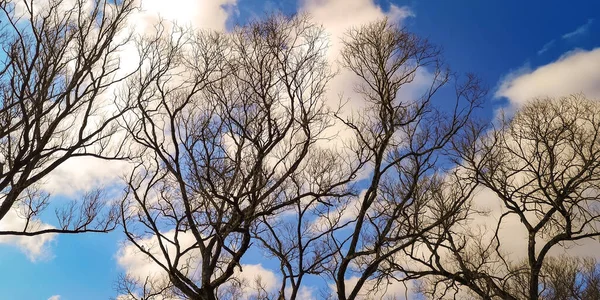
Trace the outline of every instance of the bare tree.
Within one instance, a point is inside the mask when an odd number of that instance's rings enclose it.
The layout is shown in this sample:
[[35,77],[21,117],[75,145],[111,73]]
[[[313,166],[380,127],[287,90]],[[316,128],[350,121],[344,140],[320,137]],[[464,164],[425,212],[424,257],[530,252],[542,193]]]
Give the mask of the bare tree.
[[[242,268],[241,261],[250,246],[260,222],[267,222],[301,203],[344,193],[343,184],[319,175],[325,169],[314,159],[330,159],[331,155],[322,155],[316,144],[323,136],[322,132],[331,125],[329,109],[324,105],[323,93],[331,75],[323,56],[327,43],[320,28],[301,16],[291,18],[276,16],[235,29],[232,34],[180,31],[173,33],[160,26],[157,38],[149,38],[139,46],[149,53],[144,66],[132,81],[125,97],[135,99],[137,105],[127,127],[135,142],[148,150],[128,180],[128,190],[122,206],[123,224],[128,240],[160,268],[169,280],[162,285],[147,284],[148,278],[126,278],[129,282],[138,283],[137,291],[129,284],[126,292],[133,297],[146,297],[164,289],[188,299],[234,298],[241,291],[234,273]],[[257,298],[267,294],[258,284]]]
[[[426,41],[387,21],[383,20],[349,31],[344,41],[342,59],[343,65],[360,78],[361,82],[357,89],[369,107],[360,115],[342,121],[357,134],[354,152],[364,156],[357,159],[368,161],[372,170],[365,191],[356,199],[358,208],[349,235],[341,235],[334,241],[339,257],[333,271],[338,299],[354,299],[368,291],[384,289],[388,283],[401,280],[403,267],[402,250],[413,248],[417,240],[440,225],[453,222],[474,189],[471,184],[452,179],[459,175],[446,172],[449,161],[452,141],[459,137],[459,133],[469,121],[472,113],[485,93],[480,87],[477,80],[471,76],[463,84],[456,84],[456,97],[448,110],[436,109],[433,103],[434,97],[441,88],[453,80],[441,62],[439,50]],[[403,99],[398,96],[402,88],[415,80],[416,74],[427,67],[433,75],[430,84],[419,99]],[[346,280],[352,276],[358,278],[353,286],[347,286]]]
[[105,232],[113,229],[118,219],[116,210],[106,209],[103,193],[99,191],[88,193],[83,200],[56,211],[60,228],[39,228],[34,225],[42,210],[48,206],[50,196],[39,188],[40,181],[69,158],[85,156],[91,156],[103,159],[123,159],[126,155],[120,143],[116,143],[116,121],[126,109],[115,102],[108,90],[127,75],[118,74],[119,62],[118,52],[128,40],[127,36],[120,36],[127,18],[134,9],[133,1],[85,0],[70,1],[56,0],[42,1],[0,1],[2,17],[0,37],[2,48],[0,67],[0,185],[0,219],[4,218],[10,210],[16,209],[21,217],[26,218],[26,224],[22,230],[0,231],[0,235],[17,235],[30,236],[47,233]]
[[[455,98],[448,110],[436,109],[432,102],[438,91],[453,79],[440,61],[439,51],[427,42],[384,20],[351,31],[346,38],[342,61],[361,81],[358,91],[368,105],[363,113],[346,118],[324,106],[323,94],[331,75],[323,57],[326,44],[320,29],[301,17],[272,17],[234,30],[232,34],[181,31],[171,32],[159,25],[157,37],[147,39],[138,47],[147,51],[147,60],[124,96],[135,100],[137,105],[126,125],[134,140],[148,151],[128,179],[129,187],[122,206],[123,225],[128,239],[135,248],[158,266],[165,276],[126,276],[121,287],[129,296],[148,298],[163,293],[194,299],[235,298],[248,290],[243,281],[235,277],[235,269],[241,269],[242,258],[255,240],[280,262],[282,281],[277,295],[278,299],[297,298],[306,276],[318,275],[334,282],[338,299],[354,299],[370,290],[382,290],[390,282],[403,280],[405,250],[412,249],[423,236],[444,226],[449,227],[463,219],[475,185],[450,167],[457,156],[451,146],[463,137],[459,133],[468,128],[472,113],[485,93],[473,76],[455,86]],[[433,72],[430,85],[418,99],[399,99],[398,94],[424,67]],[[353,140],[340,143],[341,151],[319,146],[320,141],[329,141],[326,131],[333,123],[332,117],[356,134]],[[370,173],[366,190],[358,194],[356,177],[359,172]],[[274,297],[259,284],[255,284],[256,297]],[[353,276],[359,279],[353,287],[346,288],[346,280]]]
[[335,259],[338,250],[329,246],[329,241],[336,239],[335,233],[349,225],[352,221],[344,219],[344,212],[349,209],[349,202],[356,194],[350,183],[360,168],[360,164],[354,164],[348,168],[339,152],[327,151],[321,151],[313,154],[303,174],[294,178],[295,189],[301,190],[302,186],[311,185],[319,185],[312,190],[323,190],[323,188],[335,186],[339,187],[338,191],[334,193],[323,194],[294,203],[285,216],[263,216],[254,229],[254,238],[260,241],[261,246],[267,251],[268,255],[279,261],[282,279],[278,294],[278,299],[297,299],[306,277],[311,276],[320,276],[326,279],[329,268]]
[[[459,174],[445,173],[443,160],[451,158],[451,141],[461,138],[458,134],[469,121],[471,114],[484,94],[475,77],[469,77],[465,83],[457,85],[455,104],[446,112],[435,109],[432,103],[435,93],[453,79],[441,64],[439,51],[427,42],[384,20],[349,31],[346,37],[341,58],[343,65],[361,80],[357,90],[367,104],[364,110],[348,118],[336,113],[337,120],[356,134],[352,141],[336,141],[339,148],[344,148],[345,155],[316,160],[321,166],[309,174],[321,174],[345,190],[334,195],[297,203],[288,218],[264,217],[259,224],[256,236],[273,257],[279,260],[283,279],[278,299],[297,299],[304,277],[318,275],[335,284],[334,295],[326,290],[322,291],[324,297],[343,299],[369,298],[368,293],[385,290],[389,283],[401,281],[403,267],[402,251],[415,245],[419,237],[443,224],[451,224],[464,217],[463,209],[476,185],[460,181]],[[417,72],[433,67],[433,76],[429,87],[419,99],[402,99],[398,96],[401,89],[414,81]],[[356,177],[360,172],[369,174],[368,179],[357,181]],[[304,178],[295,184],[301,186],[314,181]],[[356,188],[363,185],[368,187],[358,194]],[[350,278],[356,280],[348,287]]]
[[571,257],[563,255],[548,257],[544,263],[541,272],[540,279],[541,287],[541,299],[555,300],[564,299],[596,299],[600,297],[600,270],[595,259],[580,257]]
[[[433,280],[433,289],[428,290],[432,296],[441,297],[449,291],[456,291],[465,287],[478,296],[485,299],[567,299],[572,296],[560,296],[568,294],[580,295],[583,288],[576,286],[584,280],[573,279],[576,273],[596,273],[594,264],[585,263],[583,268],[576,258],[573,266],[551,259],[552,264],[547,263],[551,250],[572,246],[579,241],[586,241],[598,236],[600,171],[600,104],[581,95],[574,95],[556,99],[538,99],[526,104],[511,118],[502,122],[501,127],[488,132],[481,128],[473,131],[471,142],[460,146],[463,160],[462,165],[470,180],[492,191],[498,198],[502,211],[492,228],[480,232],[459,230],[457,226],[445,228],[436,238],[424,239],[431,256],[416,257],[429,270],[419,274],[434,274],[443,276]],[[526,246],[522,249],[504,249],[500,235],[501,229],[508,224],[521,227],[526,233]],[[590,294],[596,289],[596,279],[590,279]],[[557,277],[556,264],[561,266],[562,279]],[[463,222],[461,226],[469,226],[469,222]],[[515,255],[524,259],[515,261]]]

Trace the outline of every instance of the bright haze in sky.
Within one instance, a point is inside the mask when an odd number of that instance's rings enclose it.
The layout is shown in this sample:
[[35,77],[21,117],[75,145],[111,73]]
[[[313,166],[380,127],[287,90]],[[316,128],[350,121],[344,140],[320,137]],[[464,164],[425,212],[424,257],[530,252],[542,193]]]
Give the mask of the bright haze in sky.
[[[386,17],[443,48],[444,59],[455,72],[463,74],[468,72],[476,74],[491,91],[480,114],[492,120],[500,108],[508,110],[515,109],[533,97],[556,96],[583,92],[591,99],[600,99],[600,1],[576,0],[567,2],[558,0],[540,1],[507,0],[503,1],[391,0],[302,0],[298,1],[220,0],[142,0],[142,10],[134,14],[128,24],[130,28],[140,32],[152,27],[160,18],[195,28],[228,31],[234,27],[275,12],[286,14],[307,13],[315,23],[322,24],[332,43],[326,56],[334,62],[340,48],[339,39],[348,28]],[[124,237],[118,227],[114,232],[107,234],[81,234],[69,236],[0,237],[0,299],[52,300],[105,299],[118,296],[113,284],[120,273],[134,268],[137,272],[150,272],[155,266],[149,265],[135,257],[124,245]],[[45,189],[54,192],[56,204],[75,194],[96,186],[117,184],[123,165],[92,160],[70,160],[45,179]],[[277,279],[271,268],[277,268],[276,264],[263,262],[259,251],[252,251],[244,261],[246,273],[260,274],[273,288]],[[342,72],[331,82],[329,93],[334,98],[339,92],[352,90],[352,83],[347,75]],[[17,217],[9,214],[0,224],[1,229],[19,226]],[[414,88],[418,90],[419,76],[425,79],[431,75],[424,71],[418,75]],[[311,298],[310,291],[303,291]]]

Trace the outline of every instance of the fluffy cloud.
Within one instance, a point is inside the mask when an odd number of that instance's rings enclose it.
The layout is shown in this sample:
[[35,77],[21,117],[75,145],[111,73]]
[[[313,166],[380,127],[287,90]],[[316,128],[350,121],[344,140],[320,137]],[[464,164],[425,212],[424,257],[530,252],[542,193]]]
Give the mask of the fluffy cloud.
[[563,96],[575,93],[584,93],[587,97],[600,99],[600,66],[600,47],[589,51],[581,50],[575,50],[567,53],[562,56],[556,61],[532,70],[525,68],[512,73],[505,77],[495,95],[497,97],[506,97],[514,107],[518,107],[534,97],[556,97]]
[[[357,91],[357,87],[363,83],[359,77],[349,70],[342,68],[340,60],[340,56],[343,46],[342,40],[348,30],[363,25],[380,20],[387,17],[389,21],[401,26],[408,18],[416,16],[408,7],[401,7],[391,4],[387,12],[372,0],[302,0],[298,11],[308,14],[313,22],[322,25],[329,42],[329,46],[326,57],[336,75],[328,84],[326,94],[326,104],[335,109],[342,103],[344,105],[339,113],[342,118],[352,117],[364,110],[368,102],[364,100],[364,96]],[[404,85],[395,96],[403,101],[412,101],[418,98],[430,85],[433,79],[433,74],[425,68],[419,68],[416,72],[413,81]],[[338,121],[323,134],[327,136],[335,136],[336,140],[332,142],[322,142],[318,145],[325,148],[339,149],[340,142],[354,139],[355,133],[345,125]],[[367,166],[358,175],[358,179],[366,178],[372,170]]]
[[[128,21],[126,28],[132,29],[137,33],[144,33],[153,28],[161,20],[185,26],[218,30],[225,30],[227,20],[237,4],[237,0],[176,0],[172,1],[150,0],[138,1],[141,9],[135,11]],[[105,186],[113,184],[131,167],[127,163],[119,161],[106,161],[91,157],[70,158],[42,180],[42,189],[55,195],[73,196],[79,193],[89,191],[100,186]],[[32,260],[49,257],[48,244],[55,239],[55,235],[50,234],[31,237],[0,236],[0,243],[13,245],[19,248]],[[119,53],[121,65],[117,76],[122,76],[134,70],[139,60],[137,51],[133,42],[123,46]],[[22,231],[26,220],[19,216],[18,208],[13,208],[0,222],[0,230]],[[36,221],[28,227],[38,229],[51,228],[51,225]],[[63,4],[65,12],[74,5],[71,0],[66,0]],[[22,6],[23,2],[17,2],[17,15],[25,12]],[[42,8],[48,5],[49,1],[39,1],[34,4]],[[128,37],[128,32],[123,32],[116,39]],[[110,89],[107,94],[112,95],[114,90]],[[91,5],[93,1],[87,1],[86,5]],[[45,11],[43,8],[36,11]]]
[[[168,279],[167,275],[163,269],[146,255],[139,250],[135,245],[129,243],[121,247],[117,255],[117,263],[125,270],[127,275],[139,280],[143,280],[147,277],[160,278]],[[164,238],[160,240],[165,244],[168,256],[174,256],[176,251],[175,246],[171,241],[176,240],[179,246],[183,249],[189,248],[194,242],[194,237],[190,231],[184,233],[180,232],[175,240],[175,231],[170,231],[162,234]],[[163,254],[159,245],[159,241],[155,235],[146,239],[137,241],[142,246],[163,264],[167,266],[167,259]],[[194,257],[198,256],[196,251],[190,251],[182,261],[187,261]]]
[[130,169],[130,165],[123,161],[108,161],[91,157],[77,157],[68,160],[44,178],[43,189],[55,195],[59,195],[72,196],[79,192],[89,191],[95,188],[112,184],[115,182]]
[[[246,298],[244,299],[252,299],[252,296],[261,288],[268,292],[272,292],[276,290],[280,282],[280,278],[277,277],[273,271],[266,269],[260,264],[242,264],[242,272],[238,268],[232,277],[235,278],[244,284],[243,287],[243,293]],[[308,293],[304,290],[301,290],[304,294]],[[299,299],[307,299],[301,297]]]
[[[12,236],[10,235],[0,236],[0,244],[6,244],[15,246],[21,250],[32,261],[36,261],[42,259],[50,258],[51,255],[48,249],[49,244],[55,239],[55,234],[45,234],[31,237],[23,236]],[[12,208],[0,221],[0,231],[22,231],[26,224],[26,220],[19,213],[19,208]],[[28,225],[29,231],[52,228],[53,227],[37,220],[33,220]]]
[[[391,5],[389,11],[385,11],[371,0],[353,0],[349,1],[341,0],[306,0],[301,2],[300,11],[306,13],[311,16],[311,20],[318,24],[322,24],[326,34],[330,40],[330,46],[327,55],[328,60],[334,65],[334,69],[339,69],[338,60],[342,46],[341,40],[349,29],[387,17],[393,22],[400,24],[407,18],[415,15],[409,8]],[[327,97],[333,106],[336,104],[339,96],[343,94],[344,98],[350,99],[348,110],[352,110],[356,111],[361,108],[363,102],[358,100],[361,97],[353,91],[357,83],[358,78],[349,71],[341,70],[338,74],[329,84]],[[424,70],[420,70],[411,86],[416,87],[417,91],[431,81],[431,76]],[[405,96],[412,96],[414,91],[407,91]],[[406,90],[411,90],[409,86]]]
[[[177,0],[171,1],[149,0],[140,2],[141,9],[133,14],[129,19],[127,28],[133,28],[137,33],[142,34],[150,30],[161,20],[171,23],[176,23],[182,26],[190,26],[194,28],[200,28],[218,30],[225,30],[227,21],[236,4],[237,0],[220,0],[216,1],[208,0]],[[46,178],[44,189],[58,194],[69,195],[82,191],[88,191],[101,185],[111,184],[119,179],[130,167],[126,162],[102,160],[90,157],[70,159],[55,170]],[[121,63],[119,75],[124,75],[134,70],[139,60],[138,53],[134,44],[130,43],[123,46],[120,52],[120,59]],[[124,31],[120,37],[128,36]],[[106,92],[111,95],[112,90]]]
[[141,5],[141,11],[132,18],[132,22],[138,30],[143,30],[151,28],[161,20],[177,23],[182,26],[190,26],[196,28],[200,28],[218,30],[225,30],[227,21],[229,17],[234,10],[238,0],[175,0],[171,1],[153,0],[140,1]]
[[[493,231],[503,213],[508,211],[498,196],[491,189],[484,188],[475,195],[473,205],[476,210],[489,212],[487,215],[483,215],[473,216],[466,230],[484,229],[485,234],[481,238],[482,241],[492,242],[493,236]],[[504,218],[498,232],[498,236],[500,244],[500,250],[504,253],[513,261],[519,261],[526,258],[528,245],[527,241],[528,235],[526,228],[517,216],[514,214]],[[576,242],[568,242],[554,246],[550,252],[551,257],[561,255],[589,257],[590,255],[600,260],[600,243],[595,239],[583,239]],[[547,236],[545,240],[541,237],[537,239],[538,243],[537,251],[539,251],[543,243],[547,242]],[[532,215],[531,222],[537,219]]]
[[59,295],[54,295],[49,298],[47,299],[50,300],[60,300],[61,298],[61,296]]
[[[147,279],[151,282],[158,288],[164,285],[169,280],[168,275],[161,267],[132,244],[126,244],[122,246],[117,255],[117,262],[129,277],[142,282]],[[249,299],[259,290],[264,290],[268,292],[274,292],[279,285],[280,280],[273,271],[266,269],[260,264],[241,264],[241,271],[238,267],[232,277],[236,282],[241,283],[241,288],[243,295]],[[193,245],[195,240],[191,232],[180,233],[177,239],[174,238],[174,231],[163,233],[163,243],[167,244],[167,254],[172,257],[175,252],[175,244],[170,244],[165,240],[177,241],[181,249],[185,249]],[[180,264],[185,264],[185,267],[179,267],[180,270],[186,269],[188,278],[195,280],[200,280],[197,268],[200,264],[198,251],[190,251],[180,259]],[[162,253],[158,245],[158,239],[154,236],[138,242],[160,262],[166,264],[167,260]],[[125,295],[120,295],[117,299],[130,299]],[[222,287],[225,291],[231,282]]]
[[393,21],[400,23],[408,17],[414,16],[414,13],[408,8],[391,5],[390,10],[386,12],[372,0],[353,0],[349,1],[339,0],[306,0],[301,2],[300,11],[308,13],[314,21],[324,26],[327,32],[331,34],[334,39],[339,38],[350,28],[374,21],[387,16]]
[[[367,280],[358,296],[357,294],[357,299],[365,300],[372,299],[393,299],[402,300],[413,299],[415,295],[411,292],[415,289],[411,282],[402,283],[404,282],[391,282],[386,285],[382,283],[377,289],[374,289],[375,280]],[[351,277],[350,279],[346,279],[346,294],[349,294],[359,280],[359,277]]]
[[[589,98],[600,100],[600,51],[600,47],[589,51],[578,49],[563,54],[558,60],[534,69],[524,67],[507,75],[501,82],[499,89],[495,93],[496,98],[504,97],[510,102],[509,112],[513,111],[532,99],[540,97],[559,97],[577,93],[582,93]],[[499,232],[499,237],[504,251],[511,254],[514,259],[523,258],[525,254],[527,233],[524,227],[515,216],[504,220]],[[506,209],[501,207],[499,198],[490,191],[484,190],[475,197],[475,205],[480,208],[488,209],[491,213],[485,217],[481,216],[474,222],[479,225],[495,224],[497,220]],[[577,243],[570,243],[564,247],[556,247],[551,251],[552,255],[564,254],[586,256],[593,255],[600,259],[600,244],[593,240],[584,240]],[[564,35],[563,38],[569,38],[582,33],[591,25],[591,21],[572,32]]]
[[[298,299],[309,300],[313,300],[317,299],[315,296],[316,292],[314,287],[309,287],[305,285],[302,285],[298,291],[296,298]],[[290,296],[292,292],[292,288],[288,287],[285,292],[286,294],[286,299],[290,298]]]

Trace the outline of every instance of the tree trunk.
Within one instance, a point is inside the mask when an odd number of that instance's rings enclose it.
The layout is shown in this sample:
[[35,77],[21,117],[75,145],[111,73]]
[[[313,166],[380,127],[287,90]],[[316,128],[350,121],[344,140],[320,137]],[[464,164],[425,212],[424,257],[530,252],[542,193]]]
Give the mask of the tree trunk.
[[215,290],[214,289],[206,288],[202,288],[200,291],[198,300],[216,300]]

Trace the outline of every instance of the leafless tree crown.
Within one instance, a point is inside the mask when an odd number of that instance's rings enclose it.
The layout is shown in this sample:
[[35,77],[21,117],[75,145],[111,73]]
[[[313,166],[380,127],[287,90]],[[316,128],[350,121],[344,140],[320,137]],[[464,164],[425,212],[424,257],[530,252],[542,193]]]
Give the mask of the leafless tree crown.
[[[455,77],[443,62],[439,48],[385,19],[349,30],[341,40],[340,71],[353,75],[355,88],[341,96],[361,105],[361,112],[348,112],[327,98],[329,83],[335,74],[326,58],[329,41],[323,30],[304,15],[289,17],[277,15],[224,32],[202,31],[162,22],[135,38],[124,26],[136,8],[133,0],[1,1],[0,110],[0,220],[15,211],[26,222],[23,229],[0,231],[0,235],[30,236],[48,233],[108,232],[121,222],[127,239],[124,249],[147,259],[155,268],[147,274],[128,272],[117,282],[119,291],[133,299],[299,299],[308,280],[321,277],[327,284],[319,293],[324,298],[347,300],[381,297],[392,284],[420,283],[419,292],[429,298],[532,299],[594,299],[600,296],[600,274],[593,258],[558,256],[558,250],[598,236],[600,173],[600,105],[582,95],[532,100],[494,126],[476,121],[474,115],[486,93],[475,76]],[[83,156],[131,162],[133,169],[125,180],[125,193],[116,205],[108,205],[106,192],[100,189],[83,194],[82,199],[56,209],[57,227],[41,227],[40,214],[51,203],[41,181],[68,159]],[[262,251],[279,266],[280,283],[275,290],[261,278],[251,280],[240,275],[249,251]],[[519,226],[527,235],[521,258],[503,248],[502,227]],[[119,57],[126,47],[136,47],[139,63],[126,71]],[[488,192],[488,203],[498,204],[500,211],[482,211],[478,194]],[[474,226],[479,219],[497,215],[493,224]]]
[[11,209],[16,209],[21,217],[27,219],[23,230],[1,231],[2,235],[35,235],[47,233],[105,232],[114,228],[118,219],[117,210],[106,208],[104,192],[96,191],[86,194],[83,201],[74,202],[66,207],[57,209],[58,228],[39,228],[38,216],[49,204],[50,196],[39,187],[42,179],[68,159],[73,157],[90,156],[105,159],[123,159],[127,156],[124,143],[115,142],[118,138],[116,121],[127,108],[115,101],[110,90],[128,75],[120,73],[118,53],[129,39],[121,33],[127,18],[134,9],[133,1],[128,0],[115,2],[106,0],[85,1],[80,0],[67,3],[62,0],[36,1],[0,1],[2,20],[0,31],[1,53],[0,72],[0,191],[0,219],[4,218]]
[[336,155],[319,149],[316,145],[325,129],[331,126],[329,109],[324,103],[323,95],[331,74],[324,58],[327,41],[323,38],[322,30],[303,17],[274,16],[268,19],[237,28],[230,34],[181,31],[177,39],[160,37],[144,40],[139,47],[149,52],[147,69],[141,69],[132,81],[127,97],[137,101],[127,128],[136,142],[148,149],[128,181],[129,188],[122,207],[124,228],[129,240],[169,275],[169,282],[144,284],[145,279],[128,277],[123,287],[132,296],[167,290],[191,299],[215,299],[220,293],[232,294],[236,284],[233,273],[241,269],[240,259],[250,248],[256,224],[269,220],[308,199],[338,194],[343,183],[336,179],[335,168],[326,170]]
[[[490,203],[500,203],[501,210],[495,224],[488,224],[486,231],[478,232],[450,229],[445,234],[445,238],[426,242],[428,249],[438,250],[422,262],[429,268],[420,274],[434,273],[443,276],[434,281],[432,295],[442,296],[450,291],[466,287],[480,298],[491,299],[591,299],[580,296],[597,290],[595,264],[578,258],[563,258],[559,260],[551,256],[552,250],[559,251],[598,236],[599,165],[600,145],[598,136],[600,128],[600,105],[595,101],[587,99],[581,94],[555,99],[538,99],[524,105],[513,117],[505,119],[498,128],[481,134],[462,151],[464,160],[461,166],[469,174],[472,181],[490,191],[497,198],[485,199]],[[503,248],[501,233],[503,226],[518,224],[525,231],[526,246],[515,254]],[[563,268],[563,277],[557,276],[557,267]]]

